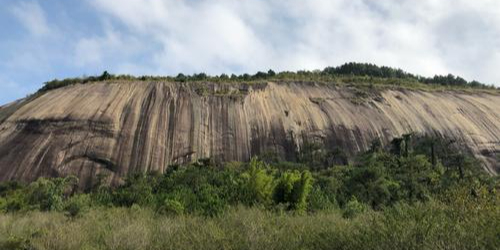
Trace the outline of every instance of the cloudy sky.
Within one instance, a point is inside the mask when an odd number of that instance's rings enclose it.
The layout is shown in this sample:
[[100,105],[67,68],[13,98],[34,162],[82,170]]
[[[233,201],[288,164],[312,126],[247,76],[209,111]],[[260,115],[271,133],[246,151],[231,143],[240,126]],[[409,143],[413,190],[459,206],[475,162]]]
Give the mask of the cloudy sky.
[[101,74],[105,69],[116,74],[124,73],[138,75],[175,75],[180,72],[187,73],[204,72],[209,74],[232,73],[250,73],[271,69],[277,70],[319,69],[352,61],[373,63],[401,68],[410,72],[427,76],[450,73],[500,86],[500,0],[271,0],[2,0],[0,13],[0,105],[25,96],[41,87],[43,82],[51,79]]

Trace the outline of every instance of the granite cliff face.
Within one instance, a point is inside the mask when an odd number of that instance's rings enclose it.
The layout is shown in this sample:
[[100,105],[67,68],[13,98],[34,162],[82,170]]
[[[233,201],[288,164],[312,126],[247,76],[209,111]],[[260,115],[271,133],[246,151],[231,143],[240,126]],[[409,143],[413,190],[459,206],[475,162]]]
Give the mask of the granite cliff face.
[[123,81],[69,86],[47,92],[36,98],[25,100],[0,108],[0,180],[19,180],[30,181],[42,176],[57,176],[73,174],[79,177],[82,186],[90,185],[99,173],[105,173],[115,182],[130,172],[154,170],[164,171],[169,164],[187,162],[197,158],[210,157],[225,161],[234,160],[247,160],[252,156],[269,150],[274,151],[285,157],[291,157],[304,141],[320,141],[331,147],[338,146],[351,154],[368,149],[372,140],[378,136],[385,142],[409,132],[418,132],[445,136],[464,143],[478,157],[485,163],[484,168],[494,175],[500,170],[497,154],[500,150],[500,94],[478,93],[466,93],[455,91],[430,92],[403,90],[365,91],[353,88],[322,84],[290,82],[283,83],[237,84],[150,82]]

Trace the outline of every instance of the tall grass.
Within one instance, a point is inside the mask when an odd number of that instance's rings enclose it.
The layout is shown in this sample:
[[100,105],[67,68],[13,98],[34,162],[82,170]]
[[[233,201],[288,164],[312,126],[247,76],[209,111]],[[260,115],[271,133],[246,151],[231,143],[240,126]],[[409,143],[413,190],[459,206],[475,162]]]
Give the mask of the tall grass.
[[380,249],[500,249],[500,214],[498,208],[478,208],[465,210],[436,202],[430,202],[411,205],[400,204],[380,211],[369,210],[351,219],[344,218],[340,210],[333,210],[303,215],[275,212],[254,208],[235,207],[218,217],[210,218],[191,215],[170,217],[156,214],[152,210],[135,207],[129,208],[95,208],[77,218],[69,218],[58,212],[35,212],[7,214],[0,214],[0,249],[180,249]]

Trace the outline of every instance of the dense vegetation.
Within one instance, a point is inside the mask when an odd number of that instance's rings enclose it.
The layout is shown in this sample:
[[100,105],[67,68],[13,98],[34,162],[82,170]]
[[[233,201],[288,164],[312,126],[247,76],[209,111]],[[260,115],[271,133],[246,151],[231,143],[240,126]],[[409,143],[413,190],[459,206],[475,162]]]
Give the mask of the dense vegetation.
[[376,140],[369,151],[360,155],[351,163],[340,149],[328,149],[317,144],[306,144],[293,162],[286,162],[269,152],[247,163],[235,162],[217,164],[208,158],[187,165],[169,166],[167,173],[140,173],[129,175],[121,186],[111,187],[101,180],[82,193],[76,187],[77,180],[73,177],[47,179],[42,178],[28,185],[12,182],[1,183],[0,192],[0,249],[250,249],[385,249],[389,248],[424,249],[498,249],[500,245],[499,179],[482,173],[475,160],[446,140],[408,134],[394,140],[386,147]]
[[111,80],[128,80],[155,81],[162,80],[166,81],[185,82],[207,81],[214,82],[246,82],[268,80],[272,80],[276,81],[285,80],[314,81],[336,83],[365,83],[381,85],[388,85],[405,86],[410,87],[423,85],[429,87],[468,88],[495,89],[494,85],[488,85],[475,81],[467,81],[459,76],[455,76],[450,74],[445,76],[437,75],[433,77],[424,77],[411,74],[400,69],[396,69],[384,66],[380,67],[372,64],[362,63],[347,63],[337,67],[328,67],[323,70],[308,71],[304,70],[295,72],[285,71],[276,73],[272,70],[265,72],[258,72],[254,75],[246,74],[237,75],[233,74],[229,76],[225,74],[211,76],[204,73],[200,73],[191,75],[185,75],[181,73],[174,77],[170,76],[163,77],[151,76],[143,76],[137,77],[129,75],[114,75],[110,74],[106,71],[100,76],[94,76],[78,78],[70,78],[62,80],[53,80],[45,83],[44,87],[40,89],[41,92],[66,86],[76,84],[83,84],[91,82]]

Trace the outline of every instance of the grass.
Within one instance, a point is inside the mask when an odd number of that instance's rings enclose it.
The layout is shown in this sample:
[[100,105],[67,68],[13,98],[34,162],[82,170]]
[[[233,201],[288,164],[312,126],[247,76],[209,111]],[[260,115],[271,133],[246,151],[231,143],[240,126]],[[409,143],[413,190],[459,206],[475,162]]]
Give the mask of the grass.
[[369,210],[351,219],[343,218],[341,210],[332,210],[303,215],[264,210],[257,208],[234,207],[219,217],[211,218],[190,215],[169,217],[156,214],[151,209],[134,207],[130,208],[103,208],[93,209],[79,217],[71,219],[60,212],[35,212],[7,214],[0,214],[0,249],[183,249],[500,249],[500,214],[498,209],[477,208],[466,210],[435,202],[410,205],[401,204],[381,211]]

